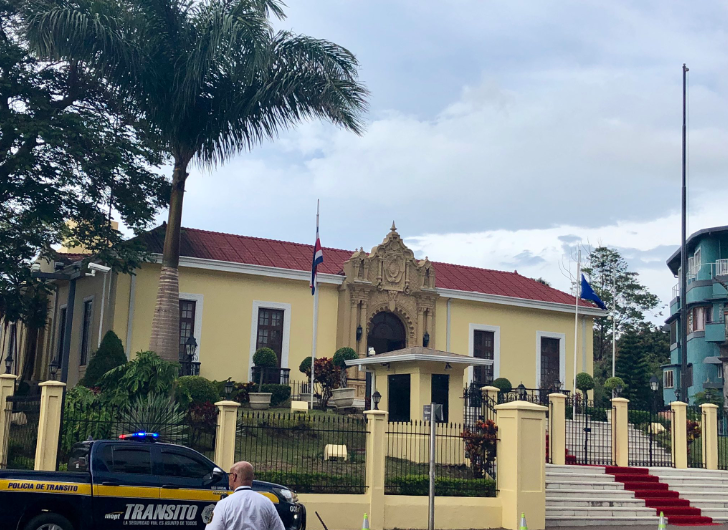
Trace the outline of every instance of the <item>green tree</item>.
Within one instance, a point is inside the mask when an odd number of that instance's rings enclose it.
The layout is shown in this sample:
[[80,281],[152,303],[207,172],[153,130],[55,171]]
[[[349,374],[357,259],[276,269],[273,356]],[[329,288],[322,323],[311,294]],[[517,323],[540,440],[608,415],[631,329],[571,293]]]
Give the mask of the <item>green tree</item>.
[[657,307],[660,299],[640,283],[638,273],[629,270],[627,262],[617,250],[602,245],[590,250],[582,270],[587,277],[591,286],[606,305],[614,319],[603,317],[594,319],[594,346],[595,376],[601,384],[611,373],[612,330],[615,325],[617,337],[628,328],[638,326],[645,321],[645,312]]
[[95,354],[91,357],[84,376],[80,383],[87,387],[96,387],[101,377],[107,372],[126,363],[127,360],[121,340],[111,329],[104,336],[98,349]]
[[651,408],[652,398],[649,386],[649,380],[651,376],[645,353],[642,347],[638,333],[630,328],[619,337],[616,366],[617,377],[621,378],[625,386],[621,396],[629,399],[631,408],[637,410],[647,410]]
[[117,270],[128,271],[144,256],[137,245],[122,243],[122,234],[110,227],[109,216],[112,211],[133,231],[146,230],[158,209],[165,206],[170,188],[165,178],[152,171],[162,161],[145,124],[129,113],[118,93],[92,75],[85,62],[45,62],[30,54],[23,30],[23,8],[31,3],[21,0],[0,0],[0,316],[6,324],[25,323],[27,332],[25,363],[20,372],[22,379],[29,379],[34,369],[38,331],[45,326],[47,286],[31,277],[30,263],[39,257],[53,259],[57,255],[52,246],[65,241],[84,246]]
[[98,382],[104,400],[116,405],[128,405],[132,399],[144,399],[150,394],[170,396],[174,381],[178,375],[179,364],[175,362],[170,362],[160,358],[155,352],[146,351],[137,353],[134,359],[105,373]]
[[362,130],[361,116],[366,106],[366,89],[357,81],[357,60],[349,51],[333,43],[284,31],[274,32],[269,17],[285,18],[280,0],[208,0],[200,2],[173,0],[90,0],[80,3],[73,0],[38,0],[29,16],[28,31],[34,49],[45,57],[88,63],[127,100],[129,107],[149,121],[173,162],[172,188],[156,308],[153,321],[150,348],[171,361],[178,357],[178,269],[181,221],[184,191],[191,161],[210,168],[304,120],[320,117],[359,134]]

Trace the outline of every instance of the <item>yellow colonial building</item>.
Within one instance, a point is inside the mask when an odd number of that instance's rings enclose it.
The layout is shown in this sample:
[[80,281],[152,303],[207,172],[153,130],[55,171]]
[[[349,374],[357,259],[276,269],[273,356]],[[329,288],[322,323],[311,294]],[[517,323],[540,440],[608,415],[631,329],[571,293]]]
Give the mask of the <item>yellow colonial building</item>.
[[[467,367],[469,381],[487,382],[502,376],[533,389],[553,388],[558,380],[569,390],[573,379],[575,310],[573,296],[518,274],[416,259],[393,225],[382,241],[369,252],[324,248],[324,262],[319,268],[319,313],[317,357],[331,356],[338,347],[351,346],[363,358],[371,347],[378,354],[398,349],[423,346],[452,353],[492,360],[492,364]],[[271,347],[278,355],[281,370],[290,369],[290,381],[305,380],[297,366],[311,353],[313,326],[312,294],[309,287],[312,246],[308,245],[184,228],[181,237],[180,282],[180,353],[191,334],[197,342],[196,358],[202,376],[216,380],[250,381],[253,353],[261,346]],[[165,226],[161,226],[141,236],[157,262],[145,263],[132,275],[116,274],[94,265],[95,271],[82,264],[83,255],[67,255],[63,273],[76,274],[73,315],[68,315],[69,280],[56,279],[56,296],[50,302],[48,325],[41,338],[35,376],[40,379],[47,377],[48,363],[62,352],[67,318],[72,318],[67,380],[71,387],[83,376],[87,362],[107,330],[113,330],[121,338],[128,356],[149,346]],[[584,301],[579,311],[576,357],[578,371],[592,372],[592,320],[605,313]],[[22,362],[15,361],[12,371],[17,373]]]

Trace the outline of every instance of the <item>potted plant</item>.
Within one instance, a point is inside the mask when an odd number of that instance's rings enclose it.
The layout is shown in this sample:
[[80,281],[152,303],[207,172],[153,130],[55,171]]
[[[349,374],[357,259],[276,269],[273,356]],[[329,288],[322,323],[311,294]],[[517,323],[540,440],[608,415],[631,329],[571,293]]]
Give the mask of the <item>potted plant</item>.
[[335,352],[332,360],[334,365],[339,371],[339,388],[332,389],[332,403],[337,408],[344,408],[353,406],[355,397],[356,389],[347,387],[347,370],[346,361],[359,358],[353,348],[344,347],[339,349]]
[[256,410],[264,410],[270,408],[272,393],[266,392],[262,392],[262,387],[264,374],[267,368],[275,368],[279,365],[276,353],[270,348],[264,347],[257,350],[253,357],[253,362],[259,373],[258,392],[249,392],[249,400],[250,408]]

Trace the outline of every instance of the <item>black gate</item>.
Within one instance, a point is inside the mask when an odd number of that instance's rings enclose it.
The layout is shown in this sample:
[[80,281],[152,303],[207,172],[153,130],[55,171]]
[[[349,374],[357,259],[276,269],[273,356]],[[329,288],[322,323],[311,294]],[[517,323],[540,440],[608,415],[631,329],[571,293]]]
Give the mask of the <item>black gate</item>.
[[648,411],[640,410],[628,410],[628,434],[629,450],[628,465],[646,467],[674,467],[674,462],[672,456],[672,437],[673,413],[670,409]]
[[5,461],[1,463],[3,468],[10,469],[34,469],[40,410],[40,396],[8,396],[5,404],[6,418],[5,432],[7,433],[7,449],[4,453]]
[[566,428],[565,436],[567,456],[567,463],[587,465],[612,465],[612,449],[613,425],[611,421],[612,409],[598,405],[591,401],[586,401],[580,398],[569,397],[565,402]]

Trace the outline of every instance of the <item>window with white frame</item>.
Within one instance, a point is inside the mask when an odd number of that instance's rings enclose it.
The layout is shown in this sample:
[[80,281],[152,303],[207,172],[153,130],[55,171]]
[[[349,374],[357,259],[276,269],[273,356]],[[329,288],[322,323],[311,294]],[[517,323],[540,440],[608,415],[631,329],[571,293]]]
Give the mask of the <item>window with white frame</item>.
[[261,347],[270,347],[276,352],[280,368],[288,368],[288,362],[290,343],[291,305],[287,303],[260,301],[254,300],[252,310],[249,363],[249,373],[252,374],[253,364],[252,358],[256,350]]
[[701,249],[699,248],[695,251],[693,259],[693,271],[692,275],[696,277],[700,271],[701,267]]
[[665,370],[663,373],[663,387],[666,388],[674,388],[674,371],[672,370]]

